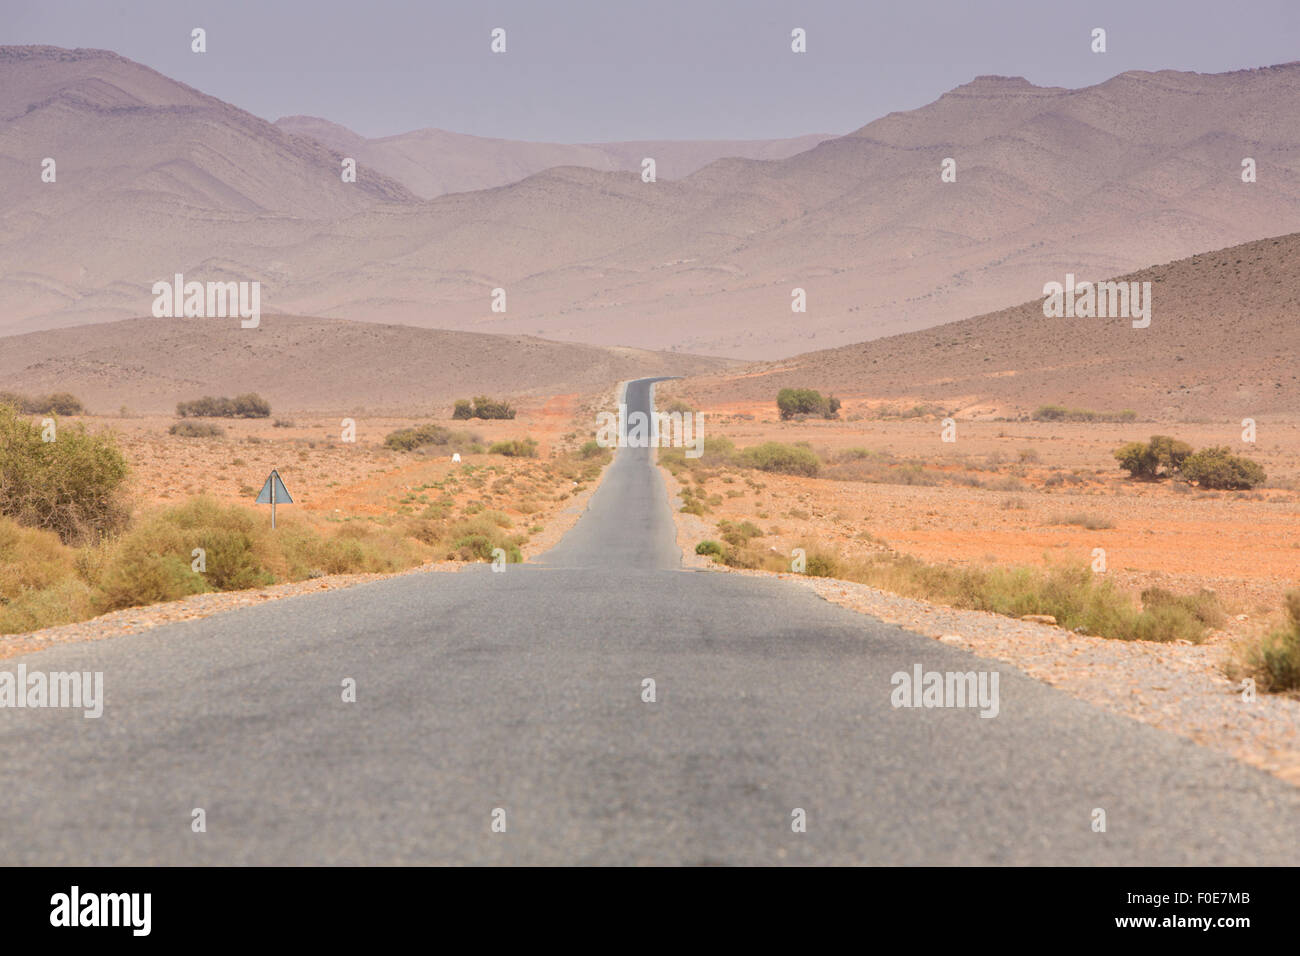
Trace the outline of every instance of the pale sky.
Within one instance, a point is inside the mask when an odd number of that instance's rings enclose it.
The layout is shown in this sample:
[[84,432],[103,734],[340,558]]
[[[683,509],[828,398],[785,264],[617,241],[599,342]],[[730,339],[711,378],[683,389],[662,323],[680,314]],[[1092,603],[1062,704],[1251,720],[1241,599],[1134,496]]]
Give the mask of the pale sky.
[[[586,142],[638,139],[769,138],[812,132],[845,133],[891,111],[915,108],[980,74],[1020,75],[1041,86],[1088,86],[1130,69],[1218,72],[1300,59],[1300,0],[739,0],[311,0],[0,0],[0,43],[107,48],[269,120],[296,113],[322,116],[372,137],[428,127],[513,139]],[[807,30],[808,53],[790,52],[790,31],[797,26]],[[206,28],[208,53],[190,52],[190,30]],[[507,30],[507,53],[489,52],[492,28]],[[1090,51],[1092,28],[1107,29],[1108,53]]]

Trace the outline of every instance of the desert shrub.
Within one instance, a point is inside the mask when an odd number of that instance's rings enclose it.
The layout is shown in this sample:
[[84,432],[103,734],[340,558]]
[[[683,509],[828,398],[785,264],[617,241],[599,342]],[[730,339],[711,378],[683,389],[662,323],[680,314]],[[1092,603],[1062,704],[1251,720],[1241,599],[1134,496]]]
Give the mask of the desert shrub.
[[0,605],[6,605],[17,599],[25,592],[42,590],[76,574],[75,552],[61,541],[55,532],[42,529],[25,527],[8,518],[0,518]]
[[711,540],[706,540],[698,543],[695,548],[695,553],[699,555],[705,555],[713,557],[720,557],[723,553],[723,547],[719,542]]
[[607,458],[611,455],[609,449],[602,447],[594,438],[585,442],[581,447],[578,452],[579,457],[585,460],[601,458]]
[[1147,442],[1129,442],[1114,451],[1114,456],[1121,468],[1129,472],[1132,478],[1152,480],[1163,474],[1170,475],[1181,470],[1194,449],[1188,444],[1168,436],[1155,435]]
[[1194,594],[1179,595],[1160,587],[1152,587],[1143,590],[1140,595],[1143,608],[1149,610],[1162,606],[1172,606],[1182,608],[1198,621],[1210,628],[1221,628],[1226,622],[1226,616],[1216,595],[1211,591],[1203,589]]
[[489,446],[488,450],[489,454],[498,454],[510,457],[521,457],[534,458],[538,456],[538,444],[533,438],[525,438],[521,439],[503,440]]
[[55,532],[65,542],[84,542],[124,527],[129,515],[123,496],[123,485],[128,471],[126,462],[111,433],[91,434],[82,426],[58,428],[54,441],[43,442],[41,427],[20,417],[12,406],[0,405],[0,515],[11,517],[18,523]]
[[519,546],[526,539],[516,536],[508,536],[492,518],[485,514],[461,520],[448,527],[444,536],[447,543],[447,560],[491,561],[493,549],[500,548],[505,551],[507,563],[520,563],[523,559]]
[[21,413],[30,414],[74,416],[86,414],[85,405],[75,396],[66,392],[58,392],[45,395],[27,395],[6,391],[0,393],[0,404],[11,405]]
[[1093,574],[1088,566],[1068,566],[1045,569],[1026,567],[970,567],[927,563],[912,556],[895,554],[875,555],[865,560],[847,562],[832,554],[808,549],[807,572],[852,580],[909,597],[947,604],[953,607],[988,611],[1009,616],[1052,615],[1060,627],[1118,639],[1137,639],[1166,642],[1181,639],[1199,643],[1222,614],[1212,594],[1177,596],[1155,593],[1147,595],[1146,606],[1140,608],[1132,597],[1104,578]]
[[718,527],[725,542],[735,547],[742,547],[747,546],[752,538],[763,536],[762,530],[748,520],[737,523],[726,520],[718,522]]
[[192,417],[259,418],[269,417],[271,412],[270,404],[256,393],[244,393],[233,398],[206,396],[194,400],[178,402],[175,413],[181,418]]
[[1119,412],[1100,412],[1084,409],[1074,409],[1059,405],[1041,405],[1032,413],[1031,418],[1036,421],[1061,422],[1130,422],[1136,420],[1136,412],[1132,410],[1123,410]]
[[384,445],[390,449],[408,451],[427,445],[444,445],[448,443],[451,433],[449,429],[433,423],[426,423],[419,426],[395,430],[385,437]]
[[476,433],[461,431],[454,431],[435,423],[425,423],[417,426],[395,430],[385,437],[384,445],[391,449],[401,451],[412,451],[425,446],[444,446],[461,451],[472,450],[481,443],[481,437]]
[[92,589],[83,581],[75,577],[68,577],[43,588],[25,591],[9,603],[0,603],[0,634],[22,633],[83,620],[95,616],[96,610]]
[[169,434],[181,437],[189,437],[200,438],[224,436],[225,432],[222,427],[213,423],[184,420],[172,424],[169,429]]
[[261,418],[270,417],[271,409],[269,402],[253,392],[237,395],[232,401],[235,417],[244,418]]
[[[111,546],[108,559],[97,582],[104,611],[165,601],[211,590],[234,590],[271,584],[275,579],[268,567],[272,546],[260,515],[238,506],[223,506],[209,498],[196,498],[146,517]],[[201,573],[192,569],[193,550],[204,549],[206,570]]]
[[487,396],[474,396],[472,403],[468,400],[457,400],[454,404],[452,418],[461,420],[474,418],[483,419],[515,419],[516,411],[507,401],[491,399]]
[[807,448],[775,442],[768,442],[744,449],[736,460],[743,466],[765,471],[812,477],[818,474],[821,464],[816,454]]
[[1277,693],[1300,690],[1300,590],[1289,590],[1285,596],[1285,621],[1242,649],[1239,660],[1231,663],[1227,669],[1229,677],[1236,679],[1246,676],[1252,677],[1262,691]]
[[1091,530],[1099,530],[1110,529],[1114,527],[1114,523],[1104,517],[1080,513],[1052,515],[1046,523],[1054,525],[1075,525]]
[[833,397],[823,397],[818,390],[785,388],[778,391],[777,404],[781,420],[789,420],[800,415],[815,415],[825,418],[835,418],[841,406],[840,400]]
[[278,428],[289,428],[294,427],[294,422],[288,419],[278,418],[273,421],[273,427]]
[[839,561],[833,554],[817,549],[805,549],[805,565],[804,574],[815,577],[837,577],[841,572],[841,566]]
[[1203,449],[1187,457],[1183,463],[1182,470],[1183,476],[1203,488],[1226,490],[1251,489],[1265,482],[1266,476],[1262,467],[1254,461],[1231,454],[1231,450],[1223,445]]
[[668,414],[675,414],[679,413],[684,415],[696,411],[690,404],[681,399],[675,399],[667,406],[666,410]]

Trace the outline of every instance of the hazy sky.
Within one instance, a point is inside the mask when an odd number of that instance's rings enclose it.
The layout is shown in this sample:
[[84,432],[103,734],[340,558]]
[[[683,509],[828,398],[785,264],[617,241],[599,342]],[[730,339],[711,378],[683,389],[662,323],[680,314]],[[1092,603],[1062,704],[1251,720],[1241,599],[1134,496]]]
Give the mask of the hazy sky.
[[[0,0],[0,43],[107,48],[270,120],[290,114],[319,115],[374,137],[430,126],[487,136],[569,142],[650,139],[783,137],[808,132],[845,133],[893,110],[913,109],[980,74],[1022,75],[1039,85],[1079,87],[1130,69],[1218,72],[1300,59],[1300,0],[714,0],[314,0]],[[190,30],[199,25],[207,30],[208,53],[190,52]],[[1090,32],[1096,26],[1108,30],[1108,53],[1090,52]],[[493,27],[507,30],[507,53],[495,56],[488,49]],[[789,34],[795,26],[807,30],[808,53],[792,54]]]

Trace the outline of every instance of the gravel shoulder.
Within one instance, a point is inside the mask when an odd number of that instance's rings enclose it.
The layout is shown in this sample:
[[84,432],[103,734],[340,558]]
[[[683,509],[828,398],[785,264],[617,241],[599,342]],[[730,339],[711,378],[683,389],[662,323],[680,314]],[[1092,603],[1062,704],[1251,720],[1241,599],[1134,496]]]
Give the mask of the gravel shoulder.
[[700,517],[680,512],[679,482],[665,469],[661,469],[668,487],[685,567],[706,568],[722,573],[777,577],[810,589],[828,601],[988,658],[1009,663],[1028,675],[1088,703],[1184,737],[1266,771],[1300,787],[1300,699],[1259,693],[1253,702],[1245,702],[1241,690],[1222,673],[1231,648],[1223,642],[1192,645],[1116,640],[1082,635],[1057,627],[1013,619],[985,612],[954,609],[895,595],[853,582],[794,574],[730,569],[694,553],[695,544],[715,533]]

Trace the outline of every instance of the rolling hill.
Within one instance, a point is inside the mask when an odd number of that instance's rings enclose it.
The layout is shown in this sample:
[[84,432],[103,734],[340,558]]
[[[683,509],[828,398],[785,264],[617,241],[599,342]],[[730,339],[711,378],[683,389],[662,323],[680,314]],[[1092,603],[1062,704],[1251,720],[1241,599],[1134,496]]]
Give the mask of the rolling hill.
[[112,414],[125,405],[134,413],[171,413],[177,402],[200,396],[258,392],[277,410],[349,413],[448,413],[451,401],[479,394],[520,397],[547,397],[560,393],[597,391],[629,377],[683,375],[722,367],[725,361],[689,355],[560,343],[519,336],[501,336],[315,318],[264,316],[258,329],[242,329],[237,320],[147,318],[25,334],[7,339],[0,353],[0,388],[24,393],[73,392],[93,413]]
[[782,387],[811,387],[846,398],[873,398],[896,408],[916,404],[938,405],[963,417],[1016,416],[1047,403],[1107,412],[1132,409],[1145,418],[1237,418],[1300,413],[1300,233],[1255,241],[1145,269],[1119,277],[1125,281],[1151,283],[1151,322],[1148,328],[1134,328],[1127,318],[1045,318],[1042,297],[1014,307],[933,328],[696,377],[682,384],[687,393],[707,405],[773,402]]

